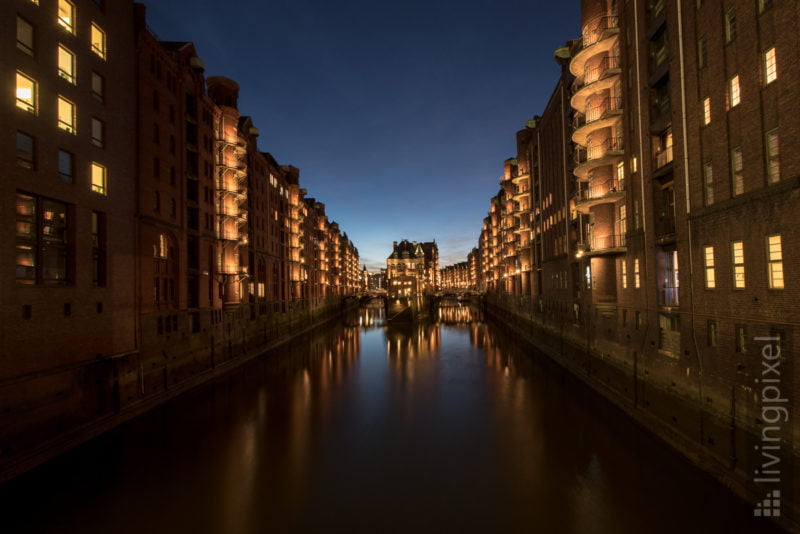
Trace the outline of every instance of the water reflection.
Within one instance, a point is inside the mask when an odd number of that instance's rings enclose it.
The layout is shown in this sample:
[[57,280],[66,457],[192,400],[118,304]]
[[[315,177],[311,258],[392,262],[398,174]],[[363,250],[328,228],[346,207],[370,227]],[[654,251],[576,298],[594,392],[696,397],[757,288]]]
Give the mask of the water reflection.
[[381,308],[368,307],[331,331],[319,331],[247,365],[218,381],[191,392],[0,488],[2,532],[158,533],[163,532],[222,532],[227,533],[348,531],[359,532],[523,531],[624,533],[767,530],[762,522],[755,526],[748,507],[687,466],[611,408],[553,366],[481,321],[468,306],[443,306],[438,321],[427,324],[386,324]]

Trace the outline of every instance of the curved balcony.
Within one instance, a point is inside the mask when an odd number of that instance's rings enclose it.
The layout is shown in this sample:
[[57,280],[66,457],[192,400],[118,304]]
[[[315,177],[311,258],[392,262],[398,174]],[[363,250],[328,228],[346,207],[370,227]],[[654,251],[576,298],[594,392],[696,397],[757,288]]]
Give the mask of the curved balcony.
[[611,137],[602,143],[585,148],[578,148],[575,152],[575,162],[576,166],[573,172],[576,177],[580,180],[587,180],[590,171],[596,167],[613,164],[623,155],[623,138],[619,137]]
[[588,244],[584,244],[584,254],[588,256],[611,255],[626,252],[626,239],[624,234],[613,234],[602,236],[592,236]]
[[586,146],[587,142],[587,136],[597,130],[613,126],[621,120],[622,110],[622,98],[617,96],[604,99],[600,104],[587,109],[584,113],[576,114],[573,123],[574,130],[572,136],[572,140],[579,145]]
[[233,179],[229,180],[219,179],[216,184],[217,191],[222,194],[231,195],[237,198],[240,202],[246,198],[245,189],[242,184]]
[[613,203],[621,199],[625,196],[624,181],[620,181],[616,179],[611,179],[599,185],[592,185],[579,191],[576,200],[576,208],[580,213],[589,214],[591,208],[598,205],[608,203]]
[[586,100],[590,96],[609,89],[615,84],[621,72],[619,57],[615,56],[605,56],[598,65],[585,70],[584,75],[576,79],[572,87],[573,94],[571,98],[570,104],[573,109],[580,111],[584,111],[586,104]]
[[528,179],[531,175],[527,172],[512,172],[511,179],[514,184],[518,184],[521,180]]
[[612,15],[595,18],[583,26],[582,37],[582,49],[575,55],[570,63],[570,71],[575,77],[580,76],[584,69],[585,64],[587,60],[596,55],[611,50],[616,41],[616,37],[619,32],[619,20],[618,16]]

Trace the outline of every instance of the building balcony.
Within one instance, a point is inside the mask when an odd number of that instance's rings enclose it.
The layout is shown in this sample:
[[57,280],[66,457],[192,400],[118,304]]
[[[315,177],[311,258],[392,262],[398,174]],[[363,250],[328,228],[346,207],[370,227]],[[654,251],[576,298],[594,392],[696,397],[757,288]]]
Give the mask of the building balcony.
[[585,110],[585,113],[576,113],[573,123],[574,130],[572,136],[572,140],[579,145],[586,146],[588,135],[600,129],[613,126],[621,120],[622,110],[622,97],[608,97],[599,104]]
[[237,180],[231,180],[217,180],[216,187],[218,192],[221,193],[235,196],[236,197],[241,200],[246,198],[245,189],[243,185],[239,184]]
[[570,70],[573,75],[577,77],[583,73],[585,65],[588,59],[602,53],[612,50],[614,44],[617,40],[617,36],[619,32],[619,16],[611,15],[596,18],[588,22],[583,26],[582,35],[582,49],[575,55],[570,63]]
[[586,101],[588,97],[611,89],[619,78],[620,70],[618,66],[619,63],[616,57],[606,57],[600,65],[589,70],[586,79],[582,78],[576,79],[572,87],[572,95],[570,104],[573,109],[583,112],[586,107]]
[[217,238],[223,241],[228,241],[239,242],[241,237],[240,231],[236,230],[218,229],[216,233],[217,234]]
[[574,170],[574,175],[581,180],[587,180],[591,170],[600,166],[612,164],[623,155],[624,144],[622,137],[612,137],[601,143],[584,148],[579,148],[574,152],[576,166]]
[[654,159],[655,165],[654,170],[660,169],[673,162],[673,146],[668,146],[664,148],[659,150],[654,153]]
[[674,242],[676,238],[676,218],[668,216],[663,216],[656,220],[655,227],[655,232],[657,243],[662,244],[666,244]]
[[[614,234],[603,236],[592,236],[588,243],[583,243],[583,250],[586,256],[594,256],[610,254],[618,254],[626,251],[626,239],[624,234]],[[578,245],[580,251],[581,244]]]
[[624,180],[611,179],[601,184],[591,185],[578,191],[576,202],[576,208],[580,213],[587,214],[593,206],[608,203],[613,203],[625,197]]

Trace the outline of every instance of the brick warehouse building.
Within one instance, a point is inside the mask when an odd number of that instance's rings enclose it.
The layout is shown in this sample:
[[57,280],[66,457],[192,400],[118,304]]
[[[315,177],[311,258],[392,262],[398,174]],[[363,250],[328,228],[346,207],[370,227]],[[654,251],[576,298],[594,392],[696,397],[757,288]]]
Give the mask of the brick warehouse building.
[[[800,87],[797,8],[795,2],[745,1],[664,2],[583,0],[582,37],[555,51],[556,59],[565,69],[543,114],[526,125],[527,146],[517,135],[517,157],[506,161],[499,194],[493,198],[479,238],[479,267],[475,282],[487,290],[498,309],[528,319],[544,347],[556,352],[566,365],[611,393],[651,428],[691,456],[709,459],[712,471],[755,502],[764,495],[751,479],[764,460],[756,449],[764,428],[756,381],[762,374],[763,337],[775,339],[771,350],[780,350],[787,396],[800,392],[791,357],[798,349],[796,253],[799,237],[795,218],[800,203],[799,152],[794,118]],[[508,232],[526,228],[516,200],[530,169],[530,221],[533,265],[530,289],[514,279],[522,247]],[[782,436],[784,453],[797,458],[798,413],[795,408]],[[784,481],[799,481],[798,473],[785,463]],[[785,514],[793,513],[789,497]]]
[[224,77],[205,78],[203,63],[191,42],[159,41],[146,26],[144,6],[130,2],[17,0],[3,4],[3,35],[17,34],[17,42],[3,45],[0,56],[17,99],[0,109],[0,120],[9,139],[16,139],[16,154],[5,143],[1,160],[6,207],[0,210],[0,242],[3,246],[0,303],[0,480],[212,376],[228,362],[241,361],[292,328],[338,310],[344,297],[360,291],[358,251],[337,225],[328,223],[323,204],[305,198],[296,167],[278,164],[270,154],[257,149],[258,128],[237,109],[238,84]]

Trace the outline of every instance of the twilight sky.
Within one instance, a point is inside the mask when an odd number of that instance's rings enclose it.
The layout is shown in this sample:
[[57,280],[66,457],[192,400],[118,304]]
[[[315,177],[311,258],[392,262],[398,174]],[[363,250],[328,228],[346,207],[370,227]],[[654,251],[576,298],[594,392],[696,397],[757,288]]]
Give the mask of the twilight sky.
[[438,241],[442,266],[463,260],[477,241],[491,195],[496,194],[504,160],[515,155],[515,133],[531,117],[542,112],[556,83],[559,67],[552,58],[554,50],[580,34],[579,1],[504,0],[145,0],[149,25],[162,41],[193,41],[206,65],[206,76],[222,75],[236,80],[241,86],[239,110],[252,118],[261,132],[258,149],[272,153],[279,163],[296,165],[301,171],[300,180],[311,196],[325,203],[329,219],[337,221],[359,249],[362,262],[371,270],[384,267],[394,240]]

